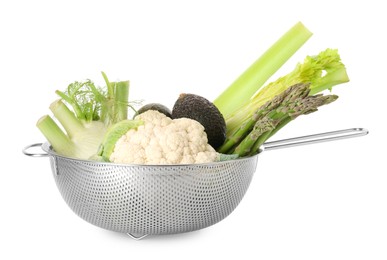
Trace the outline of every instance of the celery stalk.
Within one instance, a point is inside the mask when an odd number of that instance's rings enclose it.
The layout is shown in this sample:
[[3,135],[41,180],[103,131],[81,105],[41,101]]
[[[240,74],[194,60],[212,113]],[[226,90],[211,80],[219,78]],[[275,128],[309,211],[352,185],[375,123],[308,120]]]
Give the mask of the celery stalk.
[[298,83],[310,83],[310,95],[313,95],[327,89],[331,89],[332,87],[349,81],[345,66],[342,62],[337,49],[330,49],[328,48],[317,55],[309,56],[305,58],[303,63],[298,63],[293,71],[266,85],[261,89],[247,102],[234,113],[225,119],[227,128],[227,136],[233,135],[233,133],[244,121],[249,119],[261,106],[291,86]]
[[214,100],[214,103],[223,115],[225,117],[229,116],[250,99],[263,84],[288,60],[313,34],[299,21],[278,40],[257,60],[238,78],[222,93]]

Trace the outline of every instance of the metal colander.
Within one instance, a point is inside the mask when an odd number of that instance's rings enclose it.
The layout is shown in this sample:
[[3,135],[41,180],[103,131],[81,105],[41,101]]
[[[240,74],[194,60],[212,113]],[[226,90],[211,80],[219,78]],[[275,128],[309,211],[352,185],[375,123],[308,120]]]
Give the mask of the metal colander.
[[[179,165],[138,165],[118,164],[81,160],[60,156],[53,151],[48,143],[28,145],[23,151],[28,156],[49,156],[54,179],[61,194],[68,205],[75,213],[88,222],[105,229],[127,233],[134,238],[139,238],[145,235],[155,235],[179,233],[197,230],[213,225],[228,216],[237,206],[245,194],[256,170],[258,155],[234,160],[203,164]],[[263,146],[266,150],[365,135],[369,131],[359,128],[349,129],[267,143]],[[27,150],[34,146],[41,146],[45,153],[31,153]]]

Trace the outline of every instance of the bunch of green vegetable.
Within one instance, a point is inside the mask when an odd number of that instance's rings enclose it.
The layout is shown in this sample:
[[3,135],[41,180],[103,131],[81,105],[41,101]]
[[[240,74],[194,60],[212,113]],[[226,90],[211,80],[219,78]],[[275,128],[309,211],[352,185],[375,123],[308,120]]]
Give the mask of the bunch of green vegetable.
[[[121,120],[127,119],[128,113],[128,107],[133,108],[128,102],[129,92],[129,81],[110,82],[104,72],[102,72],[106,85],[104,88],[98,87],[90,80],[71,83],[64,92],[57,90],[56,93],[61,97],[49,106],[54,116],[60,123],[62,128],[55,122],[51,116],[45,115],[38,120],[37,126],[58,154],[81,159],[89,159],[96,154],[108,128]],[[72,110],[67,107],[71,106]]]
[[310,95],[310,84],[299,83],[292,86],[263,105],[235,131],[233,133],[218,150],[220,153],[234,153],[240,156],[253,155],[259,152],[260,146],[286,124],[301,115],[315,112],[319,106],[328,104],[336,100],[339,97],[335,95]]
[[225,117],[227,133],[225,142],[217,151],[224,153],[237,154],[241,156],[256,154],[262,144],[288,123],[300,115],[317,111],[317,107],[328,104],[337,99],[336,95],[315,95],[318,93],[331,88],[336,85],[350,81],[345,68],[336,49],[327,49],[314,56],[307,56],[303,63],[299,63],[293,71],[262,88],[264,84],[287,60],[291,56],[300,48],[311,35],[310,31],[300,23],[297,23],[268,50],[213,102]]
[[[277,41],[212,103],[202,97],[192,94],[181,94],[176,102],[172,111],[160,104],[148,104],[136,112],[129,101],[129,81],[110,82],[104,72],[105,88],[98,87],[90,80],[70,84],[65,91],[56,91],[60,98],[51,104],[50,108],[61,127],[48,115],[43,116],[36,124],[57,153],[65,156],[82,159],[103,159],[109,162],[111,153],[122,162],[127,162],[128,152],[133,150],[135,157],[134,162],[180,162],[202,161],[195,158],[199,150],[195,146],[199,141],[212,147],[204,146],[209,158],[215,158],[214,153],[218,152],[221,158],[229,159],[258,153],[261,145],[286,125],[299,116],[315,112],[321,106],[336,101],[337,95],[324,95],[319,92],[330,90],[333,86],[350,81],[345,68],[336,49],[327,49],[314,56],[307,56],[303,62],[296,65],[293,71],[264,86],[267,81],[313,34],[301,23],[297,23]],[[187,133],[184,127],[193,124],[192,120],[199,122],[202,127],[191,136],[195,142],[182,139],[182,132]],[[140,119],[146,110],[156,110],[162,113],[147,113],[148,120],[128,119],[128,108],[132,109]],[[113,153],[117,147],[124,147],[122,154]],[[160,127],[168,125],[161,133]],[[178,149],[184,156],[176,155]],[[185,122],[183,126],[174,126]],[[128,133],[134,129],[136,133]]]

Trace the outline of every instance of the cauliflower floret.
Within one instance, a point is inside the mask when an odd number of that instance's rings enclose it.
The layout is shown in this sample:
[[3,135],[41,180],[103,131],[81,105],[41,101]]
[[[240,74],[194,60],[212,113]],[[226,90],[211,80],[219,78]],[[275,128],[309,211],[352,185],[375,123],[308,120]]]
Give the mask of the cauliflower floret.
[[218,153],[208,143],[207,136],[202,125],[195,120],[186,118],[172,119],[157,111],[153,110],[149,110],[135,117],[144,122],[144,125],[140,126],[135,130],[130,130],[116,142],[114,150],[109,158],[111,162],[119,163],[152,164],[180,164],[207,163],[217,161],[219,157]]

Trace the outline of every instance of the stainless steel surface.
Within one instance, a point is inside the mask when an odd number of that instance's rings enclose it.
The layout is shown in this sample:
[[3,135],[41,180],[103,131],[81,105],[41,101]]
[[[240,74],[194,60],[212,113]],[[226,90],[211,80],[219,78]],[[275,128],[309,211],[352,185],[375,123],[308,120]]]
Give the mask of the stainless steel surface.
[[148,234],[142,235],[142,234],[140,235],[128,233],[126,234],[131,238],[135,240],[140,240],[148,236]]
[[[227,161],[204,164],[182,165],[137,165],[119,164],[82,160],[64,157],[57,154],[52,150],[49,143],[30,145],[23,149],[23,153],[29,156],[49,156],[53,175],[60,193],[68,205],[75,213],[88,222],[105,229],[125,233],[135,239],[140,239],[148,235],[182,233],[204,228],[214,224],[228,216],[237,206],[245,194],[256,170],[258,155]],[[361,127],[265,143],[264,150],[270,150],[294,146],[341,139],[365,135],[369,132]],[[31,154],[27,149],[40,146],[45,153]]]
[[367,135],[369,131],[364,128],[352,128],[322,133],[304,136],[286,139],[264,143],[262,150],[266,151],[285,148],[303,145],[313,144],[318,143],[339,140]]
[[54,178],[60,192],[70,208],[83,219],[97,226],[110,230],[132,234],[168,234],[186,232],[204,228],[214,224],[221,220],[231,213],[239,203],[246,192],[256,168],[258,156],[229,161],[206,164],[161,166],[157,165],[125,165],[78,160],[59,156],[51,150],[47,142],[42,148],[50,155],[50,159]]
[[33,157],[45,157],[49,156],[49,154],[45,152],[46,153],[35,153],[29,152],[30,149],[36,147],[42,147],[43,143],[37,143],[29,145],[25,147],[24,147],[22,151],[25,155]]

